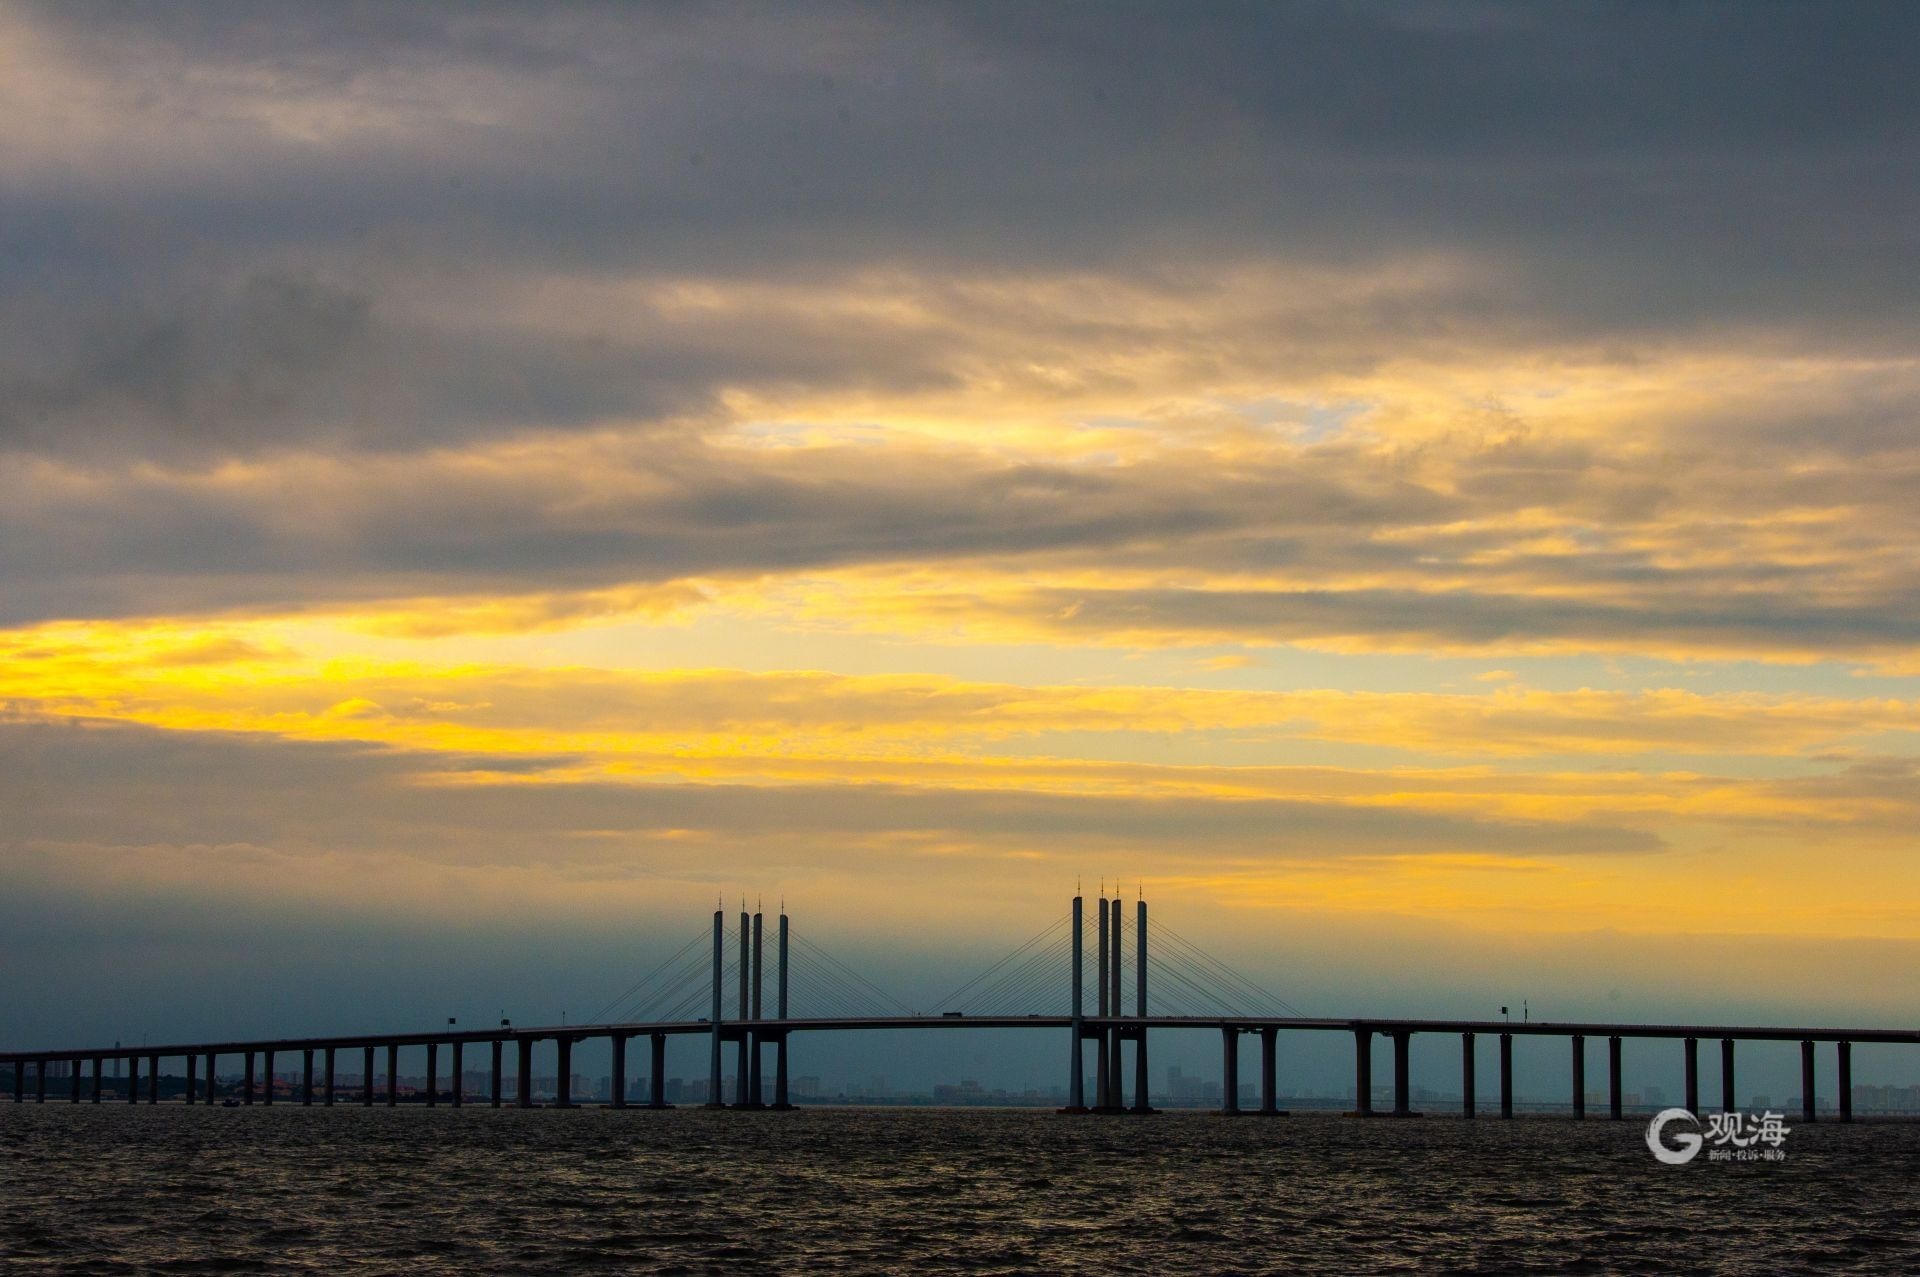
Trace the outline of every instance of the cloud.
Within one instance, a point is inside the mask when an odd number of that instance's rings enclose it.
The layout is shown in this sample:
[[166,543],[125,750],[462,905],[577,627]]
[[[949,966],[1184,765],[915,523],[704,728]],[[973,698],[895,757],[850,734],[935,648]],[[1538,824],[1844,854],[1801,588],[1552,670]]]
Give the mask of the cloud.
[[1724,458],[1687,439],[1697,424],[1683,414],[1622,445],[1502,428],[1407,442],[1353,437],[1320,444],[1216,422],[1194,430],[1092,430],[1083,457],[1040,456],[1038,438],[972,444],[908,433],[774,443],[752,432],[601,434],[404,455],[297,455],[204,467],[108,467],[46,458],[0,460],[0,533],[9,543],[7,621],[434,599],[440,628],[548,625],[633,611],[664,614],[744,591],[813,619],[916,632],[928,623],[996,636],[1144,644],[1296,642],[1342,648],[1510,651],[1625,650],[1797,660],[1835,657],[1910,664],[1916,632],[1913,571],[1902,549],[1912,528],[1914,455],[1893,449],[1802,465],[1778,447]]
[[[940,386],[995,326],[1033,350],[1033,385],[1121,374],[1052,357],[1138,347],[1140,300],[1155,299],[1160,378],[1240,361],[1295,376],[1461,350],[1599,349],[1629,361],[1701,341],[1904,358],[1914,302],[1884,265],[1917,196],[1907,174],[1920,106],[1892,66],[1908,18],[1852,9],[1761,17],[1728,7],[1708,21],[1653,12],[1413,18],[1396,6],[1296,12],[1141,10],[1119,29],[1100,11],[1061,6],[1043,16],[841,5],[802,14],[575,6],[564,16],[507,6],[412,6],[406,15],[311,13],[296,5],[205,9],[41,5],[11,9],[0,146],[9,168],[4,438],[37,449],[241,453],[298,439],[373,448],[700,413],[720,390]],[[732,339],[683,302],[701,290],[859,294],[887,277],[911,281],[892,313],[764,307],[725,315]],[[1187,323],[1222,278],[1242,280],[1226,326]],[[1035,279],[1067,282],[1029,323],[1010,323]],[[626,285],[627,305],[555,313]]]
[[[199,11],[46,5],[17,12],[15,100],[69,99],[66,156],[20,111],[6,136],[38,193],[150,191],[155,221],[181,230],[212,218],[194,197],[212,188],[246,209],[245,234],[349,241],[375,227],[460,238],[486,251],[610,265],[639,257],[748,267],[871,258],[1133,261],[1175,238],[1232,256],[1281,238],[1323,257],[1358,255],[1381,243],[1493,244],[1526,260],[1541,295],[1564,313],[1778,312],[1786,283],[1815,290],[1795,301],[1850,315],[1905,309],[1899,290],[1867,269],[1913,190],[1890,159],[1912,144],[1920,107],[1900,70],[1907,15],[1848,6],[1779,16],[1718,7],[1709,18],[1657,10],[1458,16],[1391,6],[1294,11],[1147,9],[1118,25],[1096,7],[1057,6],[1044,15],[843,5],[797,13],[578,6],[562,17],[506,6],[412,6],[405,15],[311,13],[296,5]],[[1807,219],[1808,208],[1847,210],[1846,218]]]
[[1774,594],[1743,601],[1709,593],[1692,603],[1676,599],[1651,606],[1637,598],[1592,601],[1490,591],[1165,588],[1112,589],[1077,587],[1008,592],[999,596],[923,594],[884,604],[890,615],[928,614],[932,621],[993,637],[1056,638],[1131,646],[1300,643],[1348,651],[1544,653],[1607,650],[1710,657],[1743,656],[1804,661],[1830,657],[1886,658],[1904,668],[1920,635],[1920,619],[1893,597],[1864,606],[1795,605]]
[[0,640],[0,692],[19,709],[301,737],[349,735],[394,745],[489,753],[573,754],[590,761],[716,757],[912,758],[1019,745],[1025,754],[1071,737],[1078,750],[1097,754],[1103,747],[1082,737],[1201,736],[1232,758],[1238,737],[1263,745],[1287,739],[1388,747],[1428,758],[1659,754],[1818,756],[1848,742],[1920,730],[1920,705],[1903,700],[1677,690],[1553,692],[1512,687],[1485,693],[1206,690],[1144,685],[1015,685],[931,675],[849,675],[822,671],[652,670],[433,664],[314,658],[240,625],[199,636],[166,629],[55,627]]
[[[461,875],[546,876],[554,893],[686,875],[686,856],[728,846],[732,874],[859,873],[883,879],[912,875],[925,860],[982,867],[1012,855],[1058,861],[1096,855],[1173,861],[1222,855],[1248,863],[1323,856],[1331,844],[1355,854],[1439,852],[1581,855],[1657,850],[1661,842],[1646,833],[1593,823],[1494,819],[1303,800],[1220,800],[1174,795],[1136,798],[875,784],[542,783],[537,785],[421,783],[432,777],[495,765],[470,756],[396,753],[359,744],[290,742],[214,733],[160,732],[118,724],[0,722],[0,749],[16,761],[2,795],[9,814],[7,858],[19,871],[54,875],[124,861],[131,872],[153,855],[171,861],[205,848],[223,863],[250,858],[284,866],[296,861],[351,865],[373,856],[430,880],[444,867]],[[305,890],[295,876],[282,894]]]
[[[12,880],[69,900],[204,895],[274,911],[297,903],[359,917],[375,897],[390,911],[452,920],[557,918],[582,909],[596,920],[670,899],[695,907],[718,886],[745,881],[801,888],[835,914],[903,892],[948,891],[968,909],[984,907],[967,886],[983,876],[1040,889],[1070,873],[1145,874],[1163,894],[1335,911],[1498,918],[1498,927],[1649,927],[1648,900],[1687,899],[1733,871],[1769,883],[1817,837],[1849,872],[1801,891],[1760,924],[1813,934],[1837,925],[1899,935],[1897,869],[1916,806],[1911,760],[1866,761],[1826,776],[1784,781],[1704,776],[1561,775],[1272,769],[1279,798],[1234,797],[1141,788],[1088,794],[941,785],[936,768],[900,783],[848,783],[847,772],[809,783],[571,780],[539,773],[566,760],[485,757],[87,722],[0,722],[7,839],[0,852]],[[1506,813],[1484,796],[1531,790],[1548,819]],[[1850,874],[1873,874],[1892,894],[1866,904],[1844,888]],[[1742,851],[1732,862],[1696,830],[1731,830]],[[1651,832],[1633,806],[1653,798],[1665,833]],[[1597,802],[1581,811],[1583,786]]]
[[[1396,6],[1291,11],[1143,9],[1124,24],[1072,5],[1033,15],[839,5],[803,14],[583,6],[537,16],[512,6],[413,6],[404,14],[50,5],[8,11],[0,151],[10,174],[0,272],[0,622],[417,601],[442,632],[686,612],[721,594],[804,595],[803,616],[912,636],[931,623],[1024,642],[1304,644],[1339,650],[1618,651],[1913,664],[1914,302],[1887,261],[1912,219],[1920,101],[1896,72],[1907,18],[1882,10],[1528,13]],[[877,588],[915,570],[956,570],[947,590]]]

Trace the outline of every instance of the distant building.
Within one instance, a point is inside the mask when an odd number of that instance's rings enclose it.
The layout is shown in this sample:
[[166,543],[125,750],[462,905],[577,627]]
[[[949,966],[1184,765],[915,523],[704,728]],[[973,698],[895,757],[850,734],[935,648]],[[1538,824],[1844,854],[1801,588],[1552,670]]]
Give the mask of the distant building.
[[1920,1086],[1891,1086],[1855,1085],[1852,1089],[1852,1106],[1856,1112],[1899,1112],[1920,1110]]
[[1174,1102],[1218,1104],[1221,1094],[1221,1084],[1217,1081],[1205,1080],[1185,1074],[1179,1066],[1169,1066],[1167,1073],[1167,1097]]

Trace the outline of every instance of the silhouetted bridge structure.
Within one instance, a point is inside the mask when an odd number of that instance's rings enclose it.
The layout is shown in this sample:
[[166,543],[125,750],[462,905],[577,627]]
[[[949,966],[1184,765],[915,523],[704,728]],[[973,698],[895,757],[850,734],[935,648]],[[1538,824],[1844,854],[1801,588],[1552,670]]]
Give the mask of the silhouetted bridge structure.
[[[425,1048],[428,1106],[438,1103],[439,1054],[448,1050],[451,1106],[464,1104],[463,1070],[469,1048],[489,1055],[491,1106],[535,1107],[533,1054],[536,1043],[552,1041],[558,1056],[556,1106],[571,1107],[571,1053],[582,1040],[608,1039],[612,1052],[611,1107],[663,1108],[666,1039],[691,1034],[709,1039],[707,1107],[789,1109],[788,1042],[798,1033],[980,1029],[1062,1032],[1070,1040],[1067,1113],[1148,1114],[1148,1031],[1217,1031],[1222,1046],[1222,1113],[1277,1116],[1278,1038],[1284,1032],[1329,1032],[1353,1035],[1355,1116],[1416,1116],[1410,1103],[1409,1050],[1414,1035],[1459,1035],[1463,1116],[1476,1117],[1477,1038],[1497,1041],[1500,1117],[1514,1114],[1513,1042],[1516,1037],[1568,1038],[1572,1115],[1585,1117],[1587,1042],[1607,1041],[1609,1117],[1622,1117],[1621,1048],[1625,1039],[1680,1041],[1686,1109],[1700,1113],[1699,1044],[1718,1042],[1721,1109],[1735,1109],[1735,1044],[1740,1041],[1799,1042],[1803,1121],[1816,1121],[1815,1046],[1834,1046],[1840,1121],[1851,1121],[1851,1049],[1854,1043],[1920,1044],[1920,1030],[1732,1025],[1316,1017],[1278,1002],[1279,1013],[1244,1013],[1233,1004],[1277,1002],[1179,935],[1159,926],[1150,952],[1146,901],[1137,901],[1130,927],[1120,899],[1096,901],[1093,1008],[1087,1010],[1084,901],[1077,895],[1068,914],[943,1000],[937,1013],[912,1013],[865,978],[792,932],[784,907],[777,917],[775,974],[770,1009],[764,986],[764,916],[740,912],[735,960],[723,909],[713,914],[710,960],[703,961],[704,932],[608,1006],[648,1012],[589,1023],[463,1030],[454,1025],[421,1032],[0,1052],[0,1066],[11,1066],[14,1103],[26,1103],[29,1072],[34,1102],[47,1101],[50,1066],[70,1066],[67,1100],[101,1102],[104,1064],[123,1061],[128,1070],[127,1101],[140,1102],[140,1064],[146,1063],[146,1102],[158,1103],[161,1061],[185,1060],[185,1103],[212,1102],[218,1059],[238,1056],[245,1062],[239,1102],[272,1104],[275,1060],[296,1055],[302,1061],[297,1103],[398,1103],[400,1049]],[[812,985],[862,1005],[858,1014],[790,1015],[796,940]],[[628,1044],[646,1037],[651,1051],[650,1098],[630,1104],[626,1085]],[[1242,1036],[1259,1041],[1259,1105],[1240,1105],[1239,1072]],[[1374,1040],[1384,1037],[1392,1046],[1392,1107],[1374,1107]],[[1180,996],[1213,1001],[1212,1012],[1176,1013],[1149,1001],[1150,980],[1173,985]],[[1068,976],[1067,1012],[979,1010],[1057,996],[1062,973]],[[360,1085],[345,1092],[336,1083],[337,1064],[360,1055]],[[723,1098],[724,1067],[730,1046],[738,1058],[733,1101]],[[517,1056],[514,1095],[503,1093],[503,1055],[510,1048]],[[1132,966],[1133,1013],[1124,1010],[1123,976]],[[774,1052],[770,1104],[762,1068],[768,1047]],[[1126,1044],[1133,1046],[1131,1103],[1126,1088]],[[1091,1097],[1084,1068],[1089,1047],[1095,1064]],[[376,1056],[384,1052],[384,1088],[376,1088]],[[256,1064],[263,1064],[267,1085],[257,1087]],[[728,1019],[727,994],[738,990]],[[691,1017],[704,1001],[708,1015]]]

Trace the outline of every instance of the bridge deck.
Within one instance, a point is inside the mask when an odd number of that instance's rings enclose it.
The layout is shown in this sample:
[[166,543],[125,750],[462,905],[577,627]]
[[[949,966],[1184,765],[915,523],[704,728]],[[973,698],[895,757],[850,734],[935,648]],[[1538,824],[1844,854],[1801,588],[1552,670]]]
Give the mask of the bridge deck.
[[[1158,1015],[1154,1016],[1082,1016],[1084,1029],[1118,1028],[1313,1031],[1358,1031],[1567,1037],[1573,1035],[1646,1039],[1709,1039],[1920,1044],[1920,1029],[1807,1027],[1742,1025],[1476,1020]],[[0,1052],[0,1064],[79,1059],[293,1051],[435,1044],[534,1041],[624,1036],[708,1034],[714,1025],[705,1019],[690,1021],[580,1024],[263,1039],[238,1039],[146,1045]],[[951,1029],[1071,1029],[1073,1018],[1066,1015],[931,1015],[917,1016],[721,1020],[722,1032],[749,1030],[771,1036],[780,1032]]]

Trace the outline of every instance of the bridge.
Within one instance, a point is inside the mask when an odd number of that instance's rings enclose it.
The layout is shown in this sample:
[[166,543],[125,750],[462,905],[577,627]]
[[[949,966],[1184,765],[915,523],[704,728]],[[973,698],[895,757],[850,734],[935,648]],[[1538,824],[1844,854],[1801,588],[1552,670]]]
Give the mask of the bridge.
[[[162,1060],[185,1061],[185,1104],[214,1103],[216,1064],[222,1055],[244,1060],[238,1103],[272,1103],[275,1060],[296,1055],[302,1061],[299,1104],[376,1103],[376,1055],[384,1052],[384,1105],[397,1105],[400,1049],[425,1048],[427,1106],[437,1105],[440,1051],[447,1050],[453,1108],[466,1102],[463,1071],[469,1048],[488,1053],[491,1107],[503,1106],[503,1053],[516,1052],[514,1107],[533,1108],[533,1054],[536,1043],[553,1042],[558,1057],[556,1107],[571,1107],[571,1050],[582,1041],[605,1038],[613,1051],[611,1107],[666,1108],[664,1065],[667,1038],[692,1035],[708,1039],[707,1108],[790,1110],[789,1040],[794,1034],[857,1030],[938,1031],[962,1028],[1063,1033],[1067,1040],[1068,1114],[1149,1114],[1148,1031],[1217,1032],[1222,1047],[1222,1114],[1283,1116],[1276,1099],[1281,1033],[1344,1033],[1353,1036],[1355,1117],[1412,1117],[1408,1051],[1414,1035],[1459,1035],[1463,1117],[1476,1118],[1477,1039],[1497,1041],[1500,1118],[1514,1115],[1513,1046],[1514,1037],[1555,1037],[1569,1040],[1571,1114],[1586,1117],[1586,1057],[1589,1038],[1607,1041],[1609,1118],[1622,1118],[1621,1049],[1626,1039],[1679,1041],[1686,1108],[1700,1113],[1699,1044],[1719,1043],[1721,1110],[1734,1110],[1737,1041],[1799,1042],[1803,1122],[1816,1121],[1816,1046],[1833,1047],[1841,1122],[1851,1121],[1851,1049],[1854,1043],[1920,1043],[1920,1030],[1735,1025],[1315,1017],[1276,1000],[1169,928],[1149,930],[1147,901],[1137,899],[1130,924],[1120,898],[1094,901],[1093,1002],[1088,1007],[1086,901],[1076,894],[1066,915],[944,998],[933,1013],[914,1012],[819,947],[793,933],[784,905],[776,916],[774,988],[766,997],[764,914],[743,909],[731,940],[724,908],[713,913],[709,954],[704,931],[585,1023],[461,1030],[455,1025],[415,1032],[0,1052],[0,1067],[11,1068],[13,1102],[25,1104],[30,1071],[33,1102],[47,1102],[50,1067],[65,1067],[69,1103],[102,1102],[104,1064],[123,1063],[128,1070],[127,1102],[139,1103],[141,1064],[146,1063],[146,1103],[157,1104]],[[855,1005],[853,1014],[792,1015],[790,978],[798,968],[818,992]],[[647,1038],[652,1066],[649,1099],[628,1104],[627,1045]],[[1241,1040],[1259,1041],[1259,1106],[1243,1108],[1239,1096]],[[1380,1037],[1392,1048],[1392,1105],[1374,1107],[1373,1050]],[[1149,999],[1150,980],[1212,1005],[1208,1011],[1177,1010]],[[360,1086],[345,1091],[336,1084],[337,1064],[360,1055]],[[724,1097],[724,1067],[730,1046],[736,1055],[734,1099]],[[1127,967],[1132,966],[1132,1011],[1122,998]],[[763,1071],[768,1050],[774,1054],[770,1101]],[[1012,1010],[1036,997],[1053,1010]],[[1132,1047],[1132,1101],[1126,1085],[1128,1045]],[[1090,1050],[1094,1066],[1090,1096],[1085,1067]],[[258,1087],[256,1065],[263,1065],[268,1085]]]

